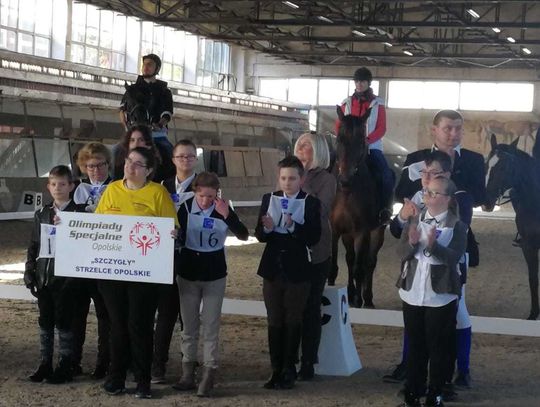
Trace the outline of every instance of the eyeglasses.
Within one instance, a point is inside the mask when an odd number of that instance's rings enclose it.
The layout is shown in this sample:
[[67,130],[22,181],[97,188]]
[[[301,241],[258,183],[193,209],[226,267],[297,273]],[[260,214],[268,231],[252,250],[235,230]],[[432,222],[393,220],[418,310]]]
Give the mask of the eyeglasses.
[[97,164],[87,164],[86,163],[85,168],[89,170],[93,170],[100,169],[108,165],[109,163],[105,161]]
[[137,168],[147,168],[148,166],[138,161],[133,161],[132,159],[128,158],[126,158],[125,163],[125,165],[131,166]]
[[190,161],[194,160],[197,157],[194,155],[178,155],[173,157],[174,158],[179,160]]
[[431,178],[444,174],[444,171],[429,171],[425,169],[421,170],[420,171],[421,175],[424,176]]
[[449,196],[448,194],[439,192],[438,191],[434,191],[427,189],[423,189],[423,191],[422,191],[424,195],[427,195],[432,198],[436,198],[438,195],[445,196]]

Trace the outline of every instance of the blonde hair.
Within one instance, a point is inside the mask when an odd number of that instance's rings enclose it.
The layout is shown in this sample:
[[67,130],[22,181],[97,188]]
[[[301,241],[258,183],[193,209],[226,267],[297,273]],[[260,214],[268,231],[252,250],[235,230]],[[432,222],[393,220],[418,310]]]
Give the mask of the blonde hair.
[[109,165],[111,161],[111,154],[108,148],[104,144],[97,142],[91,142],[86,144],[81,148],[77,154],[77,164],[80,169],[82,173],[86,173],[85,165],[88,160],[93,159],[97,159],[101,158],[105,160]]
[[303,133],[298,139],[295,144],[294,149],[294,155],[297,155],[298,147],[301,141],[305,138],[309,139],[312,147],[313,153],[313,158],[312,163],[310,168],[306,168],[306,170],[319,168],[323,169],[327,169],[330,164],[330,156],[328,144],[324,136],[320,135],[316,133]]

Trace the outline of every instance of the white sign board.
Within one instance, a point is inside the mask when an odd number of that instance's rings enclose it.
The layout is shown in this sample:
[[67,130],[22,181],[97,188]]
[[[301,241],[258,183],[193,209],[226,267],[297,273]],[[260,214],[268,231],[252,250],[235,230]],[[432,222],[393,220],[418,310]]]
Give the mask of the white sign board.
[[173,263],[174,241],[170,234],[174,227],[174,220],[170,218],[92,214],[72,212],[62,212],[59,216],[61,220],[56,229],[55,275],[57,276],[138,282],[172,284],[173,280]]

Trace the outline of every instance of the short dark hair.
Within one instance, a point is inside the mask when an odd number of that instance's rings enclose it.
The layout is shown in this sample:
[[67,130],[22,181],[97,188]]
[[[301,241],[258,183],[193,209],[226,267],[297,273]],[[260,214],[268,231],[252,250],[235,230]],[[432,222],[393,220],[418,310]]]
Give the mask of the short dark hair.
[[196,177],[193,182],[192,187],[196,192],[198,188],[203,187],[207,187],[215,189],[216,191],[220,189],[220,184],[218,176],[214,173],[210,172],[200,172]]
[[425,164],[428,166],[435,162],[439,163],[443,172],[451,172],[452,166],[451,157],[446,153],[442,151],[438,150],[433,150],[428,154],[424,160]]
[[157,162],[154,151],[150,149],[143,147],[135,147],[129,151],[128,156],[133,152],[135,152],[141,155],[145,159],[145,163],[148,169],[149,169],[153,172],[156,168]]
[[454,110],[448,110],[450,109],[446,110],[442,110],[437,113],[434,117],[433,121],[433,125],[437,126],[443,117],[451,120],[458,120],[458,119],[463,121],[463,119],[462,115],[458,112]]
[[191,147],[196,151],[197,151],[197,147],[195,143],[192,141],[188,139],[183,139],[179,141],[174,145],[173,152],[173,154],[177,147],[182,146],[187,146]]
[[278,167],[279,169],[286,168],[295,168],[297,169],[300,176],[303,176],[304,172],[304,168],[302,163],[296,156],[290,155],[278,162]]
[[74,179],[71,169],[67,166],[65,165],[60,165],[53,167],[49,172],[49,179],[53,177],[64,177],[68,179],[69,183],[73,183]]

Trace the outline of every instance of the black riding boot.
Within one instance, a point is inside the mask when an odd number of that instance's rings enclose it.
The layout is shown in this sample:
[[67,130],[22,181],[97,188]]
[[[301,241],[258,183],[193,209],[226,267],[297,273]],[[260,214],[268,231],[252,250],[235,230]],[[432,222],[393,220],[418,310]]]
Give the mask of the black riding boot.
[[283,368],[283,340],[282,336],[284,331],[282,327],[268,326],[268,339],[270,358],[272,370],[272,374],[268,381],[262,386],[267,389],[274,389],[278,388],[281,377],[281,372]]
[[289,389],[293,388],[297,377],[296,367],[295,365],[301,337],[302,328],[302,324],[289,324],[285,326],[284,345],[284,363],[279,386],[283,389]]
[[29,380],[33,382],[42,382],[42,381],[50,378],[53,373],[52,363],[54,344],[54,330],[48,330],[41,328],[40,331],[40,355],[41,359],[40,364],[38,368],[33,374],[29,376]]
[[72,381],[73,378],[72,367],[73,334],[70,330],[62,329],[58,329],[59,345],[59,362],[52,375],[48,380],[49,383],[54,384],[59,384]]

